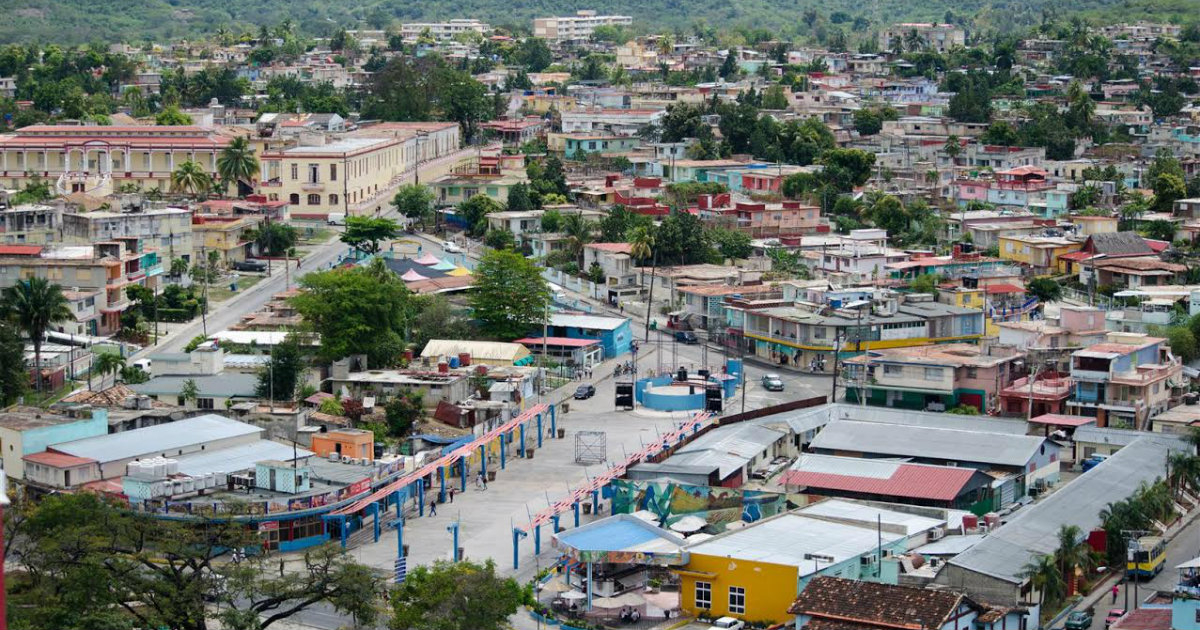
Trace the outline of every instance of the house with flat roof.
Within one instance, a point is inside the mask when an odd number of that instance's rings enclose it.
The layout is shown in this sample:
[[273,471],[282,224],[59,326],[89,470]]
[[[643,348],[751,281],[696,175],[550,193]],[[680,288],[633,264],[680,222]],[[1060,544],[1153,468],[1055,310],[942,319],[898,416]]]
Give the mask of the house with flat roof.
[[617,357],[630,351],[633,335],[630,318],[568,313],[551,313],[546,326],[546,333],[551,336],[579,339],[596,340],[600,342],[606,359]]
[[865,582],[896,584],[900,568],[893,558],[926,541],[930,532],[948,525],[946,516],[939,518],[892,509],[884,505],[871,505],[831,499],[803,508],[787,512],[731,530],[687,547],[688,563],[675,571],[680,577],[681,608],[689,615],[730,616],[746,620],[784,623],[793,619],[787,610],[807,584],[819,576],[837,576]]
[[1070,373],[1075,385],[1074,395],[1067,403],[1068,413],[1096,418],[1099,427],[1118,425],[1139,429],[1148,427],[1150,417],[1169,408],[1172,392],[1184,386],[1181,363],[1164,344],[1166,340],[1141,334],[1109,332],[1106,341],[1072,352]]
[[25,456],[43,451],[51,444],[108,434],[107,409],[80,409],[67,414],[57,413],[34,407],[14,406],[0,412],[0,458],[3,463],[3,469],[9,478],[17,482],[25,478]]
[[747,423],[737,423],[732,425],[717,427],[676,448],[669,457],[657,464],[638,464],[628,469],[627,478],[652,480],[664,475],[677,479],[684,475],[702,485],[729,487],[741,487],[756,467],[769,463],[774,457],[793,452],[786,432],[763,426]]
[[933,405],[948,409],[964,405],[972,406],[984,413],[997,407],[999,393],[1014,379],[1017,363],[1024,359],[1024,354],[998,346],[983,348],[970,344],[956,343],[912,347],[871,350],[845,361],[848,370],[846,402],[866,401],[870,405],[919,409],[926,409]]

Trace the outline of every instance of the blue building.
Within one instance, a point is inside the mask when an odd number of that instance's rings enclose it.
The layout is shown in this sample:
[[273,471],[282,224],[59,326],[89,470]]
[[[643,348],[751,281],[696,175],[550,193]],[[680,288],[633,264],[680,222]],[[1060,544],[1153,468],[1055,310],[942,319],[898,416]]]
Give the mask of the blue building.
[[[556,313],[551,315],[545,331],[546,336],[596,340],[601,342],[605,359],[616,357],[630,351],[633,337],[630,320],[626,318],[573,314]],[[536,331],[539,335],[543,331]]]

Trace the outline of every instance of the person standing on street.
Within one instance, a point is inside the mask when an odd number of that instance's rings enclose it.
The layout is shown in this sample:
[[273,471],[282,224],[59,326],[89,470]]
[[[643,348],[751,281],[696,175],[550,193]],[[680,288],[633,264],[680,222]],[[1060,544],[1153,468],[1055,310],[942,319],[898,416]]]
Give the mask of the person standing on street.
[[430,504],[429,515],[430,517],[434,517],[436,514],[436,500],[431,500]]
[[1111,589],[1111,603],[1115,604],[1117,600],[1119,590],[1119,586],[1116,584],[1114,584]]

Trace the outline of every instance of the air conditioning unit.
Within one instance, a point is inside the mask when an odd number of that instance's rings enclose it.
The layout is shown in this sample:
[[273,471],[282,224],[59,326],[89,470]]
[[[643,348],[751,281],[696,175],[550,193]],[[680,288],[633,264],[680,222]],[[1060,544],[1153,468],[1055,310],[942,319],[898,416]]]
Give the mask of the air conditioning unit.
[[875,554],[860,557],[860,565],[866,566],[867,565],[874,565],[876,561]]
[[944,528],[939,527],[931,530],[929,534],[929,538],[934,541],[942,539],[945,535],[945,531]]

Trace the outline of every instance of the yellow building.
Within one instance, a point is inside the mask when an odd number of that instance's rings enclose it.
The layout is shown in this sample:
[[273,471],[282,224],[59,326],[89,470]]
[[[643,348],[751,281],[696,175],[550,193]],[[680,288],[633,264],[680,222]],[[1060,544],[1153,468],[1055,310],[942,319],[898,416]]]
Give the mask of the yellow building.
[[293,218],[325,218],[331,213],[343,213],[347,216],[369,214],[383,210],[391,198],[388,194],[395,186],[394,178],[409,168],[403,140],[396,139],[360,137],[326,141],[325,135],[305,135],[300,145],[263,154],[261,190],[269,199],[286,201],[291,205]]
[[1059,237],[1048,237],[1012,235],[998,237],[999,258],[1014,262],[1044,273],[1055,272],[1066,273],[1065,261],[1059,261],[1059,256],[1081,250],[1083,243]]
[[22,188],[35,177],[51,183],[59,194],[85,192],[96,197],[110,194],[124,185],[135,185],[145,189],[169,190],[171,174],[177,166],[189,160],[197,163],[216,180],[216,158],[230,140],[209,129],[193,126],[111,126],[33,125],[0,137],[0,182],[13,189]]
[[255,228],[258,224],[258,218],[246,216],[242,217],[225,217],[199,216],[192,227],[195,245],[194,260],[205,261],[209,251],[219,252],[220,260],[226,265],[245,260],[249,243],[245,237],[247,231]]

